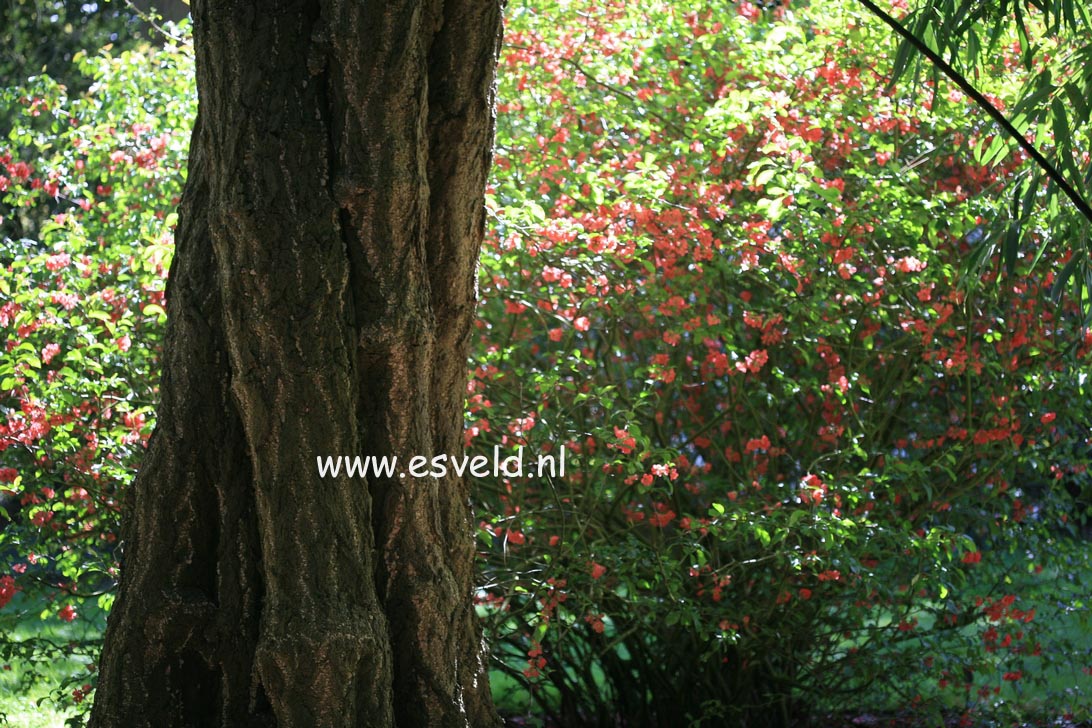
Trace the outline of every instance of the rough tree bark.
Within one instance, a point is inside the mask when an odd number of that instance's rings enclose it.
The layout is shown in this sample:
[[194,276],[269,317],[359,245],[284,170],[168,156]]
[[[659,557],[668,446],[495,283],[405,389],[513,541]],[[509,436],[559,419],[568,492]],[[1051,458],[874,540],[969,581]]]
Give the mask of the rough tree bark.
[[193,0],[199,108],[168,289],[169,319],[158,426],[127,503],[123,529],[125,556],[118,597],[108,626],[91,726],[98,728],[162,727],[487,726],[496,724],[472,602],[473,545],[466,482],[461,479],[319,479],[316,455],[425,455],[461,452],[467,344],[475,303],[475,266],[484,227],[483,197],[493,135],[493,82],[500,30],[499,0]]

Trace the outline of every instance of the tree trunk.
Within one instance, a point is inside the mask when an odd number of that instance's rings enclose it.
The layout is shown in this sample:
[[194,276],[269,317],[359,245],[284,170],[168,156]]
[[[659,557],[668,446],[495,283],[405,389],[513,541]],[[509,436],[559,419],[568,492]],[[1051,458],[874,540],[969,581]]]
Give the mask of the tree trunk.
[[91,724],[97,728],[251,726],[488,726],[496,724],[472,599],[473,545],[466,480],[459,478],[319,478],[317,455],[396,455],[403,471],[411,456],[461,452],[468,335],[475,306],[475,267],[484,228],[483,196],[492,145],[493,79],[501,26],[498,0],[394,0],[384,3],[337,0],[193,0],[199,107],[168,290],[169,319],[158,426],[127,503],[123,531],[125,557],[117,601],[109,621]]

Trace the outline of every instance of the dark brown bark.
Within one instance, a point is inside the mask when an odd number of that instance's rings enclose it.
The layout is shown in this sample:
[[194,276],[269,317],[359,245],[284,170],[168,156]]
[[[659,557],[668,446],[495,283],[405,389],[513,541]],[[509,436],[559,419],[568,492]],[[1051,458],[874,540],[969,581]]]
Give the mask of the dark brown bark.
[[496,724],[472,602],[473,550],[466,482],[461,478],[319,479],[316,455],[424,455],[460,452],[468,334],[475,305],[474,271],[484,227],[483,197],[492,140],[492,84],[501,26],[496,0],[396,0],[392,2],[194,0],[199,108],[168,291],[169,322],[158,427],[127,504],[123,536],[126,552],[118,598],[109,623],[91,726],[102,728],[148,726],[487,726]]

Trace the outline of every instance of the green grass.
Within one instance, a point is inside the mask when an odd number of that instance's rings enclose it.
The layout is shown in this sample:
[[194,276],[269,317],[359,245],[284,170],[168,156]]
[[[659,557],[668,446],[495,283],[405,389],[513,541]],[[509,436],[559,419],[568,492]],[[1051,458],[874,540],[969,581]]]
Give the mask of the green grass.
[[[959,690],[940,690],[933,676],[897,685],[897,693],[887,695],[875,709],[896,712],[904,706],[906,696],[918,695],[939,708],[957,713],[969,708],[986,709],[988,713],[1020,722],[1037,721],[1054,722],[1065,716],[1077,721],[1092,721],[1092,676],[1084,671],[1092,666],[1092,544],[1075,538],[1050,539],[1050,547],[1056,550],[1051,565],[1040,574],[1030,575],[1027,569],[1029,561],[1025,549],[1014,549],[1012,553],[991,553],[1001,569],[1009,568],[1007,575],[993,574],[999,581],[994,598],[1010,593],[1017,596],[1016,606],[1025,611],[1035,609],[1034,622],[1025,629],[1041,628],[1040,656],[1028,655],[1013,664],[1011,651],[1003,647],[986,654],[986,664],[979,664],[974,689],[969,695]],[[894,655],[904,652],[942,654],[950,650],[962,651],[960,640],[979,645],[985,622],[980,620],[949,635],[947,641],[938,640],[928,648],[913,640],[894,648]],[[915,613],[924,634],[929,634],[935,618],[926,612]],[[1005,671],[1015,667],[1024,674],[1019,681],[1005,681],[1002,676]],[[979,687],[999,688],[999,693],[983,698],[976,695]],[[989,679],[982,681],[986,673],[992,673]],[[1013,630],[1011,625],[1001,630]]]
[[[1075,541],[1068,545],[1064,567],[1057,564],[1032,580],[1015,573],[1010,590],[1019,595],[1021,608],[1037,608],[1036,620],[1047,623],[1048,640],[1043,640],[1043,657],[1026,657],[1024,669],[1027,678],[1017,683],[998,681],[1001,692],[989,701],[1006,706],[1016,715],[1054,720],[1069,710],[1076,720],[1092,720],[1092,677],[1083,671],[1092,666],[1092,590],[1092,543]],[[62,728],[74,711],[56,704],[60,684],[69,676],[86,673],[87,658],[60,657],[50,662],[9,659],[10,669],[0,670],[0,712],[12,728]],[[41,601],[33,602],[20,593],[0,614],[1,643],[45,638],[60,646],[71,640],[86,640],[102,633],[106,615],[84,606],[80,618],[69,625],[55,617],[55,607]],[[492,671],[491,684],[496,704],[506,715],[534,717],[541,709],[518,680],[500,671]],[[938,697],[935,682],[906,687],[912,692]],[[967,707],[950,691],[943,694],[948,709],[957,710]],[[968,635],[975,634],[978,628],[965,628]],[[901,707],[876,705],[876,709]]]
[[25,695],[0,695],[0,713],[6,716],[7,724],[13,728],[64,728],[64,722],[71,713],[59,712],[46,702],[41,706],[36,705],[36,699],[48,696],[48,691],[39,692],[35,694]]
[[88,657],[64,655],[63,646],[70,642],[97,639],[105,626],[105,615],[90,604],[82,608],[82,615],[73,623],[65,623],[55,616],[55,607],[40,599],[29,599],[20,592],[3,611],[0,627],[5,635],[1,640],[5,648],[35,640],[46,640],[60,648],[49,655],[32,659],[20,655],[18,649],[7,659],[0,659],[0,716],[6,717],[6,725],[15,728],[64,728],[65,720],[75,714],[74,708],[59,705],[55,699],[61,695],[61,686],[67,677],[88,675]]

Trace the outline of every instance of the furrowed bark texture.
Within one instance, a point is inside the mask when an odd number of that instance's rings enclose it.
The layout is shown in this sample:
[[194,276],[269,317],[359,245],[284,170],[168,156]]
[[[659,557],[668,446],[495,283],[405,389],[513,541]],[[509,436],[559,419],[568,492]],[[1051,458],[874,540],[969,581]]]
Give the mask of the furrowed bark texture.
[[475,267],[484,228],[483,196],[492,144],[492,85],[501,28],[497,0],[276,0],[264,2],[193,0],[200,107],[168,289],[169,320],[158,427],[127,503],[123,537],[126,547],[119,596],[109,621],[91,726],[99,727],[496,726],[472,599],[473,547],[466,482],[459,478],[318,478],[316,455],[394,455],[403,471],[411,455],[460,454],[468,336],[475,304]]

